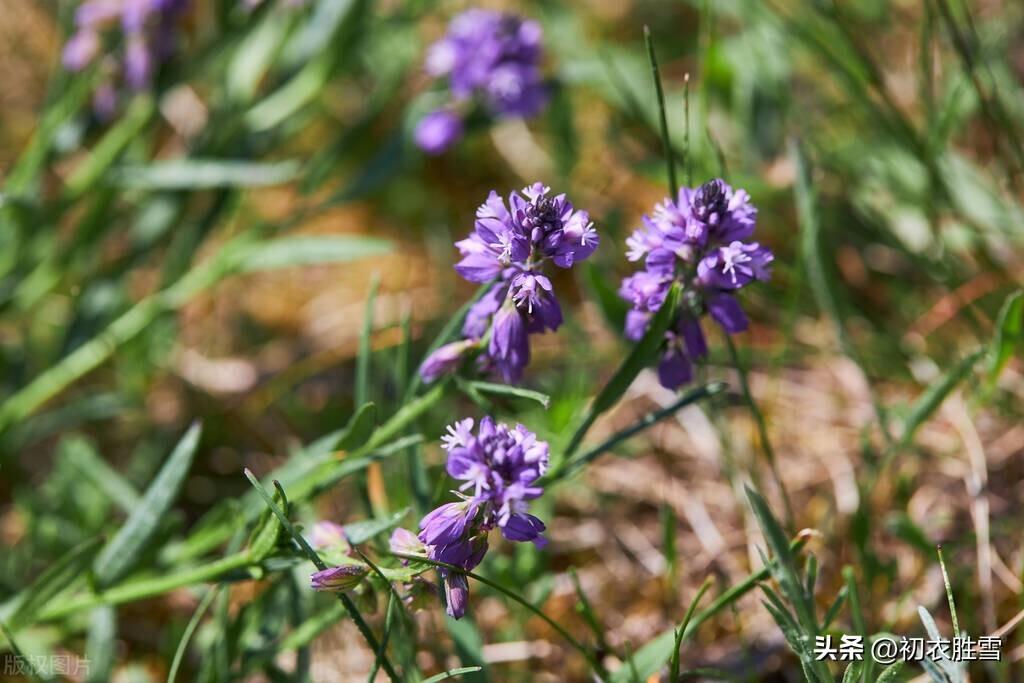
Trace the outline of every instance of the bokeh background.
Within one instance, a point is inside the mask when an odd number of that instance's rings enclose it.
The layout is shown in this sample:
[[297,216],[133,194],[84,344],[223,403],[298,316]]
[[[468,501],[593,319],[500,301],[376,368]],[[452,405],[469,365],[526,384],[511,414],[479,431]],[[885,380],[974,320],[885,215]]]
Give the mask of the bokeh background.
[[[68,74],[59,63],[76,2],[3,0],[0,16],[0,445],[0,601],[9,599],[81,541],[116,530],[126,513],[106,473],[142,492],[191,421],[203,421],[202,444],[180,497],[144,567],[157,573],[174,563],[174,544],[250,488],[241,469],[267,474],[309,442],[343,426],[364,399],[390,415],[429,341],[474,289],[455,275],[453,241],[465,235],[483,198],[542,180],[590,212],[603,242],[587,266],[558,276],[568,320],[561,332],[537,337],[525,384],[553,397],[548,411],[528,401],[494,399],[494,413],[529,425],[558,448],[574,420],[626,352],[617,282],[631,271],[623,241],[665,193],[665,163],[641,27],[650,25],[665,84],[671,137],[681,176],[696,185],[716,175],[746,189],[759,209],[758,238],[776,252],[773,280],[743,292],[752,330],[736,339],[793,505],[789,519],[721,338],[712,336],[707,374],[730,382],[729,391],[657,425],[544,497],[552,542],[545,552],[497,544],[486,568],[586,641],[594,639],[578,611],[571,567],[601,620],[611,667],[678,622],[706,577],[715,595],[758,568],[763,541],[742,489],[758,483],[790,531],[811,528],[822,613],[844,587],[843,566],[851,566],[870,630],[921,635],[917,605],[925,605],[948,634],[951,622],[934,545],[942,543],[963,630],[975,635],[994,633],[1024,607],[1022,367],[1010,333],[1004,365],[993,373],[992,349],[1000,308],[1021,283],[1024,234],[1024,5],[1006,0],[614,1],[483,3],[536,19],[545,29],[545,73],[554,83],[551,103],[537,118],[480,124],[446,154],[427,158],[411,143],[411,130],[438,95],[422,68],[425,50],[466,3],[318,0],[298,4],[268,0],[249,10],[233,0],[195,0],[181,21],[179,49],[146,93],[124,97],[112,117],[97,116],[90,102],[92,72]],[[584,662],[543,623],[484,587],[474,590],[471,624],[451,625],[437,602],[419,611],[415,658],[425,673],[483,661],[490,681],[588,680]],[[281,680],[298,665],[316,680],[364,680],[375,661],[347,620],[329,626],[307,650],[277,654],[277,670],[246,671],[244,653],[274,643],[284,625],[259,621],[258,597],[307,604],[312,596],[267,598],[261,581],[232,584],[199,633],[178,680]],[[186,587],[152,599],[27,627],[16,638],[25,652],[92,654],[94,680],[161,681],[202,592]],[[743,681],[801,680],[800,668],[756,590],[704,625],[683,650],[684,668],[712,667]],[[299,514],[347,522],[413,505],[405,460],[396,459],[329,490]],[[674,398],[646,371],[590,435],[595,442]],[[457,393],[419,422],[431,486],[444,487],[439,435],[452,419],[482,411]],[[275,238],[299,252],[324,237],[316,252],[261,257],[279,266],[210,267],[239,240]],[[1024,630],[1006,630],[1002,664],[972,667],[972,680],[1021,681]],[[360,237],[357,254],[330,251],[338,235]],[[211,652],[227,652],[226,668],[210,667]],[[90,342],[97,357],[70,356]]]

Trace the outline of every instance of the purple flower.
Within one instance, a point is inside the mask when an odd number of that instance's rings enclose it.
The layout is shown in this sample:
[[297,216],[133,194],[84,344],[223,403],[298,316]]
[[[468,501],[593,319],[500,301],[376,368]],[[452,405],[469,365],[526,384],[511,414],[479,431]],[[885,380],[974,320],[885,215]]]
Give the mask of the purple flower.
[[[458,103],[469,102],[478,104],[494,117],[527,117],[537,114],[546,103],[548,95],[540,69],[542,34],[539,24],[513,15],[482,9],[470,9],[452,19],[446,35],[428,49],[425,64],[426,72],[436,78],[447,78],[451,99]],[[452,132],[452,123],[448,120],[435,136],[419,135],[423,124],[438,112],[427,116],[417,129],[416,143],[430,154],[440,153],[461,136],[461,122],[457,133]],[[436,144],[438,139],[444,139],[444,145]]]
[[626,319],[625,334],[630,340],[639,340],[645,332],[653,314],[661,308],[673,283],[680,283],[684,294],[682,307],[666,337],[658,368],[659,381],[666,387],[675,389],[692,380],[692,363],[707,354],[707,346],[698,318],[707,313],[730,335],[747,329],[747,319],[733,293],[754,281],[768,281],[773,255],[770,250],[756,242],[748,242],[754,231],[757,213],[744,190],[735,190],[721,179],[714,179],[695,189],[681,188],[675,201],[668,199],[657,205],[651,215],[643,216],[643,226],[627,239],[627,259],[636,262],[643,261],[643,269],[624,279],[619,294],[633,306]]
[[348,545],[345,530],[343,526],[329,521],[322,520],[315,523],[310,534],[311,545],[316,549]]
[[368,566],[353,564],[327,568],[311,575],[311,588],[318,591],[344,592],[356,587],[368,573]]
[[[75,31],[64,46],[62,62],[69,71],[82,71],[100,58],[104,34],[120,31],[123,37],[124,51],[119,68],[113,69],[111,74],[131,90],[138,91],[149,87],[156,69],[173,55],[178,20],[188,7],[190,0],[86,0],[78,6],[75,15]],[[98,114],[107,114],[113,109],[117,98],[113,83],[109,78],[102,83],[103,91],[93,98]],[[104,63],[116,64],[117,60],[110,56]]]
[[[549,447],[521,424],[511,428],[485,415],[474,433],[474,419],[468,418],[450,425],[442,440],[444,449],[448,452],[447,471],[452,478],[462,482],[457,493],[463,500],[442,505],[425,516],[420,523],[420,532],[415,541],[423,544],[428,558],[470,571],[480,563],[488,550],[487,534],[496,526],[507,540],[518,542],[532,542],[540,548],[546,544],[544,523],[528,512],[529,501],[538,498],[544,490],[536,483],[548,468]],[[457,619],[464,615],[469,590],[464,576],[447,568],[439,568],[445,583],[449,614]],[[403,549],[413,545],[410,533],[396,531],[392,537],[392,550],[404,554],[415,554]]]
[[423,380],[428,383],[432,382],[440,377],[457,369],[478,346],[478,342],[471,339],[465,339],[441,346],[426,358],[419,370]]
[[771,252],[757,243],[746,243],[734,241],[728,245],[720,247],[707,254],[699,263],[697,271],[700,283],[707,287],[716,287],[724,290],[739,289],[754,280],[767,280],[771,277],[768,265],[774,258]]
[[449,503],[441,506],[429,513],[421,520],[419,539],[428,546],[442,546],[451,544],[463,539],[470,522],[477,512],[477,506],[470,501],[463,501],[456,503]]
[[446,606],[446,611],[448,615],[457,620],[464,617],[468,601],[468,593],[469,587],[466,575],[455,573],[450,573],[444,577],[443,582],[445,592]]
[[[528,334],[557,330],[564,319],[551,280],[542,272],[549,262],[560,268],[569,268],[590,256],[599,244],[599,238],[586,211],[577,210],[564,194],[552,196],[550,188],[538,182],[509,195],[507,203],[494,191],[477,210],[473,233],[455,244],[463,258],[454,267],[462,277],[472,282],[484,283],[497,280],[496,284],[469,310],[461,332],[466,340],[481,341],[490,333],[485,353],[479,360],[479,368],[501,376],[506,382],[518,382],[530,357]],[[430,382],[460,366],[450,357],[457,350],[453,347],[445,355],[432,356],[420,370],[423,381]]]
[[437,155],[442,153],[463,136],[463,123],[461,118],[454,112],[448,109],[441,109],[426,115],[416,126],[414,137],[417,146],[430,155]]
[[[409,555],[418,555],[425,554],[426,550],[424,545],[417,535],[406,529],[399,527],[394,530],[389,540],[389,547],[392,552]],[[403,560],[404,564],[408,560]]]

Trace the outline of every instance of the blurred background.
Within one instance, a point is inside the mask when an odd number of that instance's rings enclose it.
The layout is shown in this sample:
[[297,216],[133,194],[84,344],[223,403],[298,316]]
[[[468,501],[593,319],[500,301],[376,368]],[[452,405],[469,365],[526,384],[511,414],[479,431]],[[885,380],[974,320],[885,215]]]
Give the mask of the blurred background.
[[[8,600],[82,541],[115,531],[190,423],[202,420],[203,436],[192,469],[143,566],[154,572],[181,562],[181,540],[250,490],[243,467],[264,476],[314,440],[343,426],[366,399],[393,414],[428,343],[475,288],[455,275],[453,242],[471,231],[475,209],[492,189],[504,194],[540,179],[590,213],[603,242],[586,266],[557,274],[567,321],[560,333],[536,337],[525,385],[552,396],[548,411],[526,400],[494,399],[493,413],[528,425],[558,449],[576,418],[625,353],[618,283],[631,270],[623,241],[666,192],[665,164],[642,28],[650,26],[665,86],[670,133],[681,178],[694,186],[716,175],[749,192],[759,210],[757,238],[776,252],[773,280],[743,292],[752,330],[736,339],[793,505],[790,520],[720,336],[712,336],[708,374],[731,385],[711,403],[689,407],[621,447],[539,502],[552,539],[545,553],[497,543],[486,572],[523,593],[583,640],[594,640],[577,609],[571,567],[604,626],[603,652],[614,665],[677,623],[707,576],[716,595],[760,566],[762,540],[742,489],[758,483],[790,531],[811,527],[822,612],[844,587],[843,566],[852,566],[869,630],[921,635],[917,605],[927,606],[947,634],[951,624],[934,545],[942,543],[963,630],[976,636],[995,632],[1023,608],[1024,378],[1011,325],[999,327],[1000,308],[1022,281],[1024,149],[1024,4],[997,0],[788,0],[484,2],[541,22],[550,102],[535,118],[472,122],[464,138],[442,155],[426,156],[412,142],[413,127],[444,95],[423,69],[425,51],[466,3],[351,0],[192,0],[175,19],[176,45],[143,90],[106,96],[105,61],[73,73],[60,64],[78,2],[4,0],[0,15],[0,513],[0,601]],[[260,582],[242,581],[221,594],[178,680],[269,680],[303,666],[314,680],[365,680],[375,660],[348,621],[329,624],[308,649],[278,654],[275,667],[246,669],[247,653],[269,647],[284,626],[249,606],[314,597],[269,594]],[[483,661],[490,681],[587,680],[584,662],[543,623],[482,586],[474,591],[471,621],[453,625],[434,601],[419,613],[415,660],[425,673]],[[16,633],[25,652],[91,654],[91,680],[161,681],[202,592],[184,587],[151,599],[32,625]],[[683,651],[684,668],[714,667],[738,680],[800,680],[800,668],[756,590],[703,626]],[[413,506],[411,471],[399,457],[328,490],[299,515],[344,523]],[[455,393],[420,421],[425,441],[409,455],[426,462],[430,489],[445,487],[439,435],[457,417],[482,413],[469,397]],[[590,435],[594,442],[674,399],[648,370]],[[973,665],[972,680],[1023,681],[1024,631],[1010,629],[1000,665]]]

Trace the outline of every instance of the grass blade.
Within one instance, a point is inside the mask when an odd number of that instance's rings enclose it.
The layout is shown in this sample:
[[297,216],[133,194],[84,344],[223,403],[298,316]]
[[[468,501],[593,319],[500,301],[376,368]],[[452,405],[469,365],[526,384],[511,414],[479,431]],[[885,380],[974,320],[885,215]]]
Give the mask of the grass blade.
[[117,533],[99,554],[94,565],[94,571],[97,583],[101,587],[107,587],[122,577],[134,567],[169,511],[188,473],[198,446],[201,433],[201,426],[198,422],[193,424],[179,442],[145,493],[139,505]]
[[478,666],[470,666],[452,669],[430,677],[424,680],[422,683],[434,683],[465,674],[477,672],[482,670],[482,667]]
[[649,27],[644,25],[644,39],[655,88],[658,106],[660,131],[663,145],[663,152],[667,166],[668,190],[668,197],[674,198],[678,189],[675,166],[675,161],[670,140],[664,93],[659,69]]
[[580,445],[587,432],[600,415],[615,405],[637,376],[649,363],[651,359],[663,343],[665,334],[675,316],[681,293],[678,282],[672,286],[662,306],[652,318],[647,331],[593,401],[580,426],[573,435],[564,453],[565,458],[570,457]]
[[33,615],[40,611],[56,596],[66,589],[73,580],[83,574],[91,563],[94,551],[102,544],[102,539],[95,538],[76,546],[57,562],[44,571],[31,585],[6,605],[4,617],[12,630],[17,631],[23,626],[31,622]]
[[995,333],[990,350],[988,374],[988,379],[990,386],[994,386],[1000,373],[1014,352],[1024,352],[1024,290],[1018,290],[1007,297],[1002,306],[995,327]]
[[457,385],[465,390],[500,396],[527,399],[538,403],[547,410],[550,404],[550,396],[541,392],[514,386],[475,380],[464,380],[456,377]]
[[212,604],[218,593],[218,586],[208,590],[200,601],[178,643],[168,672],[167,683],[175,683],[180,666],[188,649],[188,645],[206,612]]

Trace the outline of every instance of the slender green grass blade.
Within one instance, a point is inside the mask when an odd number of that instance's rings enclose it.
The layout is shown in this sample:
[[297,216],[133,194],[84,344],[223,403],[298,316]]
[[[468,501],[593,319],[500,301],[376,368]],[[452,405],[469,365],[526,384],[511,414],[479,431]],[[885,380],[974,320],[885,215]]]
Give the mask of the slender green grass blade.
[[364,310],[364,317],[360,335],[359,347],[356,362],[354,397],[356,405],[361,405],[367,402],[369,389],[372,333],[374,325],[374,316],[375,304],[380,281],[379,275],[375,272],[371,279],[367,299]]
[[176,647],[168,672],[167,683],[176,683],[178,672],[187,652],[189,644],[202,619],[219,592],[219,587],[211,587],[203,596],[188,623]]
[[102,587],[108,587],[129,572],[139,560],[169,511],[191,467],[201,434],[201,426],[198,422],[192,425],[173,450],[167,461],[148,488],[139,504],[121,528],[99,554],[93,567],[97,584]]
[[498,396],[525,399],[535,401],[546,409],[550,406],[551,397],[541,392],[513,386],[483,381],[469,380],[458,380],[458,385],[466,390],[471,390],[476,392]]
[[995,334],[990,349],[988,373],[988,381],[993,387],[1004,367],[1014,353],[1024,353],[1024,290],[1018,290],[1007,297],[1002,306],[995,327]]
[[470,673],[478,672],[482,670],[482,667],[478,666],[470,666],[466,667],[461,667],[449,670],[439,674],[430,677],[424,680],[423,683],[436,683],[440,681]]
[[112,169],[109,175],[110,182],[122,188],[148,190],[195,190],[222,187],[262,187],[284,184],[296,178],[301,166],[297,161],[261,162],[187,158],[154,162],[146,165],[128,165]]
[[904,428],[899,443],[899,448],[906,448],[911,445],[917,432],[934,414],[946,399],[970,374],[978,361],[984,353],[985,349],[977,349],[965,357],[951,369],[930,384],[912,405],[904,424]]
[[93,609],[89,615],[89,628],[86,642],[85,655],[89,663],[88,673],[86,677],[86,683],[106,683],[111,680],[115,664],[117,639],[117,613],[113,607],[101,606]]
[[645,334],[594,399],[580,426],[573,435],[564,453],[566,458],[572,455],[579,446],[592,425],[600,415],[615,405],[641,371],[646,367],[664,341],[664,335],[675,316],[681,294],[679,284],[673,284],[662,306],[653,317]]
[[73,581],[83,574],[91,563],[95,552],[102,543],[102,539],[96,538],[84,542],[73,548],[59,560],[47,569],[27,588],[4,606],[3,615],[4,619],[14,631],[18,631],[24,625],[30,622],[34,615],[48,605],[54,597],[59,595],[67,589]]

